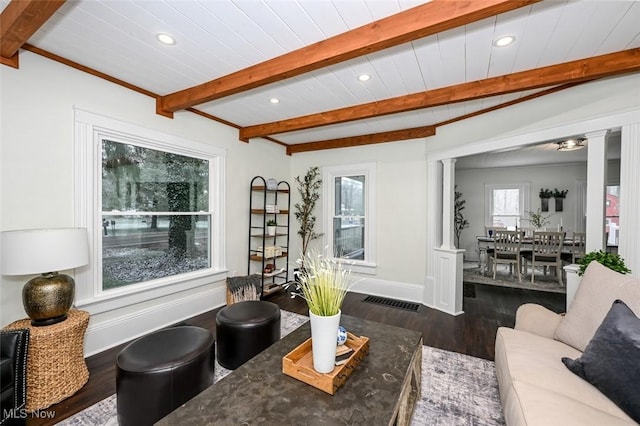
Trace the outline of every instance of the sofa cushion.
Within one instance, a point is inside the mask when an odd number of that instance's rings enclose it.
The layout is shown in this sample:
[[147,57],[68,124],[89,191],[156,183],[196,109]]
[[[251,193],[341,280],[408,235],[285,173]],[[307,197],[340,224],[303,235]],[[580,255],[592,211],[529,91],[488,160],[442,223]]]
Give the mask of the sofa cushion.
[[607,268],[594,260],[586,269],[572,303],[563,319],[555,332],[555,338],[581,351],[585,349],[603,320],[614,300],[619,299],[624,301],[636,315],[640,314],[640,280],[635,279],[629,275],[623,275]]
[[630,419],[622,410],[595,387],[569,371],[561,361],[562,357],[576,358],[582,355],[579,351],[561,342],[526,332],[502,327],[497,332],[495,353],[496,373],[498,378],[500,393],[503,403],[508,389],[518,383],[528,383],[539,389],[562,395],[585,404],[610,415],[624,419]]
[[640,422],[640,371],[638,364],[640,357],[640,320],[627,306],[623,301],[616,300],[581,357],[574,360],[566,357],[562,358],[563,363],[574,373],[598,388],[636,421]]
[[629,418],[622,418],[603,411],[584,402],[567,396],[561,393],[539,387],[533,384],[522,382],[516,380],[503,403],[506,424],[510,426],[565,426],[569,425],[592,426],[627,426],[636,424]]

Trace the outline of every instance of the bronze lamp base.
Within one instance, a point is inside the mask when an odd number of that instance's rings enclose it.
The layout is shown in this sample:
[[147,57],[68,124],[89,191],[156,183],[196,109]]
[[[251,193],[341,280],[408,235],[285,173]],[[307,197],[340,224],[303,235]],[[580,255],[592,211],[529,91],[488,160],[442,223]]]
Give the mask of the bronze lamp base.
[[75,284],[73,278],[67,275],[53,272],[40,275],[32,279],[25,284],[22,292],[24,309],[28,315],[32,320],[31,324],[34,326],[45,326],[54,324],[63,321],[67,318],[67,314],[73,303],[75,292]]

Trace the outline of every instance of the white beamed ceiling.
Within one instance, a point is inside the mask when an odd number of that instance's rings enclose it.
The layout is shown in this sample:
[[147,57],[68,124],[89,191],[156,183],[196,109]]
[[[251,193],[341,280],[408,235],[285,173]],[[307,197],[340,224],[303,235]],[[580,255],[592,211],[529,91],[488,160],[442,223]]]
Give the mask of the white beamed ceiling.
[[[66,2],[27,43],[160,95],[164,95],[203,83],[416,6],[425,1],[391,0],[156,0],[142,1],[120,0]],[[276,83],[196,106],[200,110],[242,127],[281,120],[381,100],[564,62],[640,47],[640,1],[545,1],[487,19]],[[293,144],[431,125],[534,93],[528,91],[353,122],[272,136],[287,144]],[[493,41],[501,35],[515,35],[516,43],[504,48],[493,47]],[[154,36],[161,32],[172,34],[178,42],[173,46],[160,45]],[[356,76],[367,72],[373,77],[366,83],[359,82]],[[281,100],[277,105],[268,102],[273,96]],[[9,1],[0,0],[3,10]]]

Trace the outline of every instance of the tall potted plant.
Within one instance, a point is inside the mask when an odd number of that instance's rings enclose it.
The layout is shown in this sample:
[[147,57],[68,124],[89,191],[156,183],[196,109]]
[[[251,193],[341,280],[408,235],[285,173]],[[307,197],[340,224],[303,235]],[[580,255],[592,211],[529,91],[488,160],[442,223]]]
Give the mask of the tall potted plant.
[[306,272],[300,277],[300,281],[296,285],[296,290],[291,294],[304,298],[308,306],[311,329],[313,369],[320,373],[329,373],[334,369],[338,332],[338,327],[340,323],[341,309],[344,299],[349,289],[354,282],[351,276],[350,270],[344,269],[341,263],[312,252],[308,255],[306,263]]
[[454,190],[454,230],[456,241],[456,247],[460,249],[460,237],[461,233],[465,228],[469,227],[469,223],[464,217],[462,211],[465,208],[466,200],[462,199],[462,193],[457,190],[457,185],[455,185]]
[[315,232],[316,217],[313,212],[320,196],[319,191],[322,181],[318,167],[310,167],[303,177],[298,176],[294,179],[297,183],[297,188],[300,195],[301,201],[295,204],[295,210],[294,214],[300,226],[298,233],[302,240],[300,269],[304,270],[304,264],[309,246],[310,242],[321,237],[324,234]]

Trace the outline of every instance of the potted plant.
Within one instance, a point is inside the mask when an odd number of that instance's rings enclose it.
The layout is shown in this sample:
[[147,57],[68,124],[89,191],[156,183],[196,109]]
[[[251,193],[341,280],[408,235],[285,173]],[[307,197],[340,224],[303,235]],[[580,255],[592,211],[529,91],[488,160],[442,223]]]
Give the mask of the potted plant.
[[602,250],[594,251],[586,253],[582,259],[578,262],[580,266],[578,273],[579,277],[583,275],[587,267],[592,261],[596,261],[608,268],[622,274],[626,274],[631,273],[631,270],[626,266],[623,258],[616,253],[610,253]]
[[456,241],[456,247],[459,248],[460,244],[460,237],[461,233],[464,229],[469,227],[469,222],[463,217],[462,211],[465,207],[466,200],[462,199],[462,193],[457,191],[457,185],[455,185],[454,190],[454,229]]
[[274,236],[276,235],[276,231],[277,223],[275,220],[271,219],[269,220],[268,220],[266,224],[267,226],[267,234],[270,236]]
[[532,227],[536,229],[541,229],[550,224],[550,220],[549,220],[552,215],[546,215],[548,216],[543,215],[541,209],[536,210],[538,211],[527,211],[529,218],[527,219]]
[[559,212],[563,211],[563,199],[567,197],[566,196],[568,192],[568,190],[559,190],[555,188],[554,187],[553,196],[555,200],[555,212]]
[[[330,373],[335,366],[335,356],[342,304],[349,289],[354,283],[350,270],[344,268],[342,263],[311,252],[305,262],[305,273],[301,275],[300,280],[296,285],[296,290],[292,293],[293,297],[298,296],[303,298],[308,305],[311,328],[313,365],[314,369],[320,373]],[[301,258],[298,263],[302,263]]]
[[304,271],[305,264],[304,264],[310,242],[321,237],[324,234],[315,232],[316,217],[313,212],[320,196],[318,192],[322,183],[320,176],[320,172],[318,167],[310,167],[303,177],[297,176],[295,180],[298,186],[297,188],[300,195],[301,201],[295,204],[295,209],[294,214],[300,226],[298,233],[302,240],[301,253],[301,262],[299,270],[293,272],[296,278]]
[[553,191],[552,191],[548,189],[541,188],[539,192],[539,196],[541,200],[541,210],[546,213],[549,209],[549,200],[553,195]]

